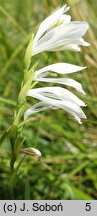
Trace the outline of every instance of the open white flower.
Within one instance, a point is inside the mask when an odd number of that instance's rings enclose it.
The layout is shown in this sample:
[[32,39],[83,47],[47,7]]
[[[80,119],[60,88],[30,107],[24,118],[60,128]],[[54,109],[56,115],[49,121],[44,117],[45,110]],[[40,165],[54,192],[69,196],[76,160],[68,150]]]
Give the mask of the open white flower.
[[32,55],[35,55],[43,51],[48,51],[67,50],[71,50],[80,51],[80,47],[77,45],[89,46],[89,43],[85,42],[83,38],[82,38],[83,36],[86,32],[88,28],[88,23],[83,21],[71,21],[71,16],[64,14],[68,11],[70,7],[67,7],[67,5],[64,5],[64,6],[55,12],[47,18],[42,22],[34,39],[33,44],[32,51]]
[[37,112],[48,109],[60,109],[60,108],[68,112],[74,116],[77,121],[81,124],[82,123],[80,119],[82,118],[85,119],[86,117],[84,113],[80,107],[81,106],[86,106],[85,103],[68,90],[66,89],[60,88],[62,87],[58,87],[54,86],[56,87],[47,87],[32,89],[29,90],[27,96],[29,96],[37,99],[41,101],[40,102],[31,107],[25,112],[24,116],[25,120],[29,116]]
[[[85,119],[86,117],[80,106],[86,106],[84,102],[77,97],[68,90],[63,88],[54,86],[55,87],[47,87],[31,89],[28,92],[27,96],[29,96],[37,99],[41,101],[38,103],[37,103],[31,107],[25,112],[24,117],[25,119],[29,117],[31,115],[38,112],[49,109],[62,109],[68,112],[74,116],[77,121],[81,124],[81,120],[79,119],[83,118]],[[87,67],[82,67],[66,63],[57,63],[55,64],[49,65],[35,72],[33,79],[35,81],[49,82],[54,83],[58,83],[64,85],[70,86],[74,88],[79,92],[85,94],[80,83],[72,79],[68,78],[51,78],[47,77],[47,78],[45,77],[51,73],[51,72],[59,74],[68,74],[80,71],[86,68]]]
[[74,88],[79,92],[85,94],[84,90],[82,89],[82,85],[78,82],[72,79],[68,78],[55,78],[48,77],[46,76],[50,75],[51,70],[53,73],[62,74],[68,74],[80,71],[86,68],[87,67],[82,67],[66,63],[58,63],[50,65],[49,65],[35,72],[34,78],[32,78],[36,81],[47,82],[53,83],[57,83],[73,87]]

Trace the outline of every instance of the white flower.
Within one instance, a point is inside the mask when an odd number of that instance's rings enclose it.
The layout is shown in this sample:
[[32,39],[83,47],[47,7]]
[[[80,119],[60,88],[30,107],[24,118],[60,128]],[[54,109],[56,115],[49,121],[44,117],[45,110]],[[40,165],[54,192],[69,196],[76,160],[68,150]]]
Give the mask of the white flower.
[[32,55],[35,55],[43,51],[48,51],[67,50],[71,50],[80,51],[80,47],[77,45],[89,46],[89,43],[85,42],[83,38],[82,38],[83,36],[86,32],[88,28],[88,23],[83,21],[71,21],[71,16],[64,14],[64,13],[68,11],[70,7],[67,7],[67,5],[64,5],[64,6],[55,12],[47,18],[42,22],[34,39],[33,44],[32,51]]
[[45,67],[37,71],[36,72],[33,79],[36,81],[47,82],[53,83],[57,83],[73,87],[74,88],[79,92],[85,94],[80,83],[72,79],[68,78],[52,78],[50,77],[44,78],[50,74],[50,71],[53,71],[53,73],[62,74],[67,74],[77,72],[82,70],[86,68],[87,67],[82,67],[66,63],[55,63],[57,64],[53,64]]
[[25,120],[29,116],[37,112],[48,109],[60,109],[60,108],[68,112],[74,116],[77,121],[81,124],[82,123],[80,119],[82,118],[85,119],[86,117],[84,113],[80,107],[81,106],[86,106],[85,103],[68,90],[66,89],[60,88],[62,87],[58,87],[54,86],[56,87],[44,87],[40,88],[32,89],[29,90],[27,96],[29,96],[37,99],[41,101],[40,102],[31,107],[25,112],[24,116]]
[[[83,118],[85,119],[86,117],[80,106],[86,106],[84,102],[77,97],[68,90],[63,88],[54,86],[55,87],[47,87],[31,89],[28,91],[27,96],[29,96],[37,99],[41,101],[40,102],[35,104],[26,111],[24,115],[24,119],[28,118],[31,115],[38,112],[49,109],[60,109],[60,108],[68,112],[74,116],[77,121],[81,124],[81,120],[79,119]],[[35,81],[49,82],[54,83],[58,83],[64,85],[70,86],[74,88],[79,92],[85,94],[80,83],[72,79],[68,78],[51,78],[47,77],[46,79],[46,76],[50,74],[51,70],[53,73],[62,74],[68,74],[80,71],[86,68],[87,67],[82,67],[66,63],[58,63],[50,65],[49,65],[35,72],[33,79]]]

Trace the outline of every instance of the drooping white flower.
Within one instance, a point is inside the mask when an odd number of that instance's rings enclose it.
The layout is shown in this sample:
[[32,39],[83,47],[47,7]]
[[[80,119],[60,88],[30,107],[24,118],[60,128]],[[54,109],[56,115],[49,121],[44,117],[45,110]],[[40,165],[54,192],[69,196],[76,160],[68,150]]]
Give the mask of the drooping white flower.
[[80,51],[80,47],[77,45],[89,46],[89,43],[85,42],[83,38],[82,39],[83,36],[86,32],[88,28],[88,23],[83,21],[71,21],[71,16],[65,14],[69,9],[71,7],[67,7],[67,5],[64,5],[64,6],[55,12],[47,18],[41,23],[39,28],[34,39],[33,44],[32,51],[32,55],[35,55],[43,51],[44,51],[71,50]]
[[80,83],[72,79],[68,78],[54,78],[48,77],[46,76],[50,75],[50,71],[52,71],[54,73],[61,74],[65,74],[74,73],[82,70],[86,68],[87,67],[82,67],[66,63],[55,63],[57,64],[53,64],[45,67],[37,71],[36,72],[33,79],[36,81],[47,82],[53,83],[57,83],[73,87],[74,88],[79,92],[85,94]]
[[[47,87],[31,89],[28,91],[27,96],[33,97],[34,98],[39,100],[41,101],[37,103],[31,107],[25,112],[24,117],[25,119],[29,117],[31,115],[38,112],[49,109],[62,109],[68,112],[74,116],[77,121],[81,124],[81,120],[79,119],[83,118],[85,119],[86,117],[84,113],[80,107],[83,106],[83,107],[86,106],[85,103],[68,90],[67,89],[55,86],[53,87]],[[50,65],[49,65],[35,72],[34,77],[33,75],[33,80],[38,82],[38,81],[54,83],[58,83],[64,85],[70,86],[74,88],[79,92],[85,94],[80,83],[72,79],[68,78],[55,78],[45,77],[49,75],[50,75],[51,72],[64,75],[64,74],[68,74],[77,72],[82,70],[86,68],[87,67],[82,67],[66,63],[58,63]]]
[[69,90],[54,86],[55,87],[44,87],[40,88],[32,89],[29,90],[27,96],[29,96],[37,99],[41,101],[40,102],[29,108],[25,113],[24,117],[25,119],[29,116],[37,112],[48,109],[62,109],[68,112],[74,116],[77,121],[81,124],[81,118],[85,119],[86,117],[84,113],[80,107],[83,106],[83,107],[86,106],[85,103],[72,93]]

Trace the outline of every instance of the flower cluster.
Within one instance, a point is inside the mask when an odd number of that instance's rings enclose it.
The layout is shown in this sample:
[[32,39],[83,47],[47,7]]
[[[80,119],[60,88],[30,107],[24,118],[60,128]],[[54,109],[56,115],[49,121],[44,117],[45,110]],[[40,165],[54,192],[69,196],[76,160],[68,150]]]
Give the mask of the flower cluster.
[[[64,6],[56,11],[41,23],[39,28],[33,41],[32,52],[32,56],[44,51],[52,51],[69,50],[80,51],[80,49],[79,45],[88,46],[89,46],[89,43],[85,42],[83,38],[82,39],[83,36],[86,32],[88,28],[88,23],[83,21],[71,21],[71,16],[65,14],[69,9],[70,8],[65,5]],[[81,108],[82,105],[82,107],[86,106],[85,103],[72,93],[68,90],[62,87],[56,86],[52,86],[54,87],[46,87],[30,89],[27,94],[27,96],[29,96],[39,100],[39,102],[32,106],[25,112],[24,117],[25,119],[29,117],[31,115],[37,112],[48,109],[60,109],[60,108],[68,112],[75,117],[75,118],[81,125],[81,118],[85,119],[86,117],[84,113]],[[39,70],[35,71],[33,78],[33,81],[40,82],[56,83],[69,86],[74,88],[79,92],[83,94],[85,94],[80,83],[72,79],[64,77],[62,78],[55,78],[50,75],[58,74],[62,74],[64,75],[80,71],[86,68],[87,67],[82,67],[62,62],[60,63],[52,64],[45,67]]]

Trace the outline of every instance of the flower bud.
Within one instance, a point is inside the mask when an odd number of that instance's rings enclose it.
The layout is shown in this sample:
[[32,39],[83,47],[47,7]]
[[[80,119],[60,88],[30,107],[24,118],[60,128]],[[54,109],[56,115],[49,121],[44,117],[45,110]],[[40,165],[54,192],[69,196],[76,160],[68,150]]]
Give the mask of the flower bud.
[[21,152],[22,153],[29,156],[33,157],[35,160],[40,160],[41,156],[41,153],[38,149],[34,148],[24,148],[26,149],[22,149]]

